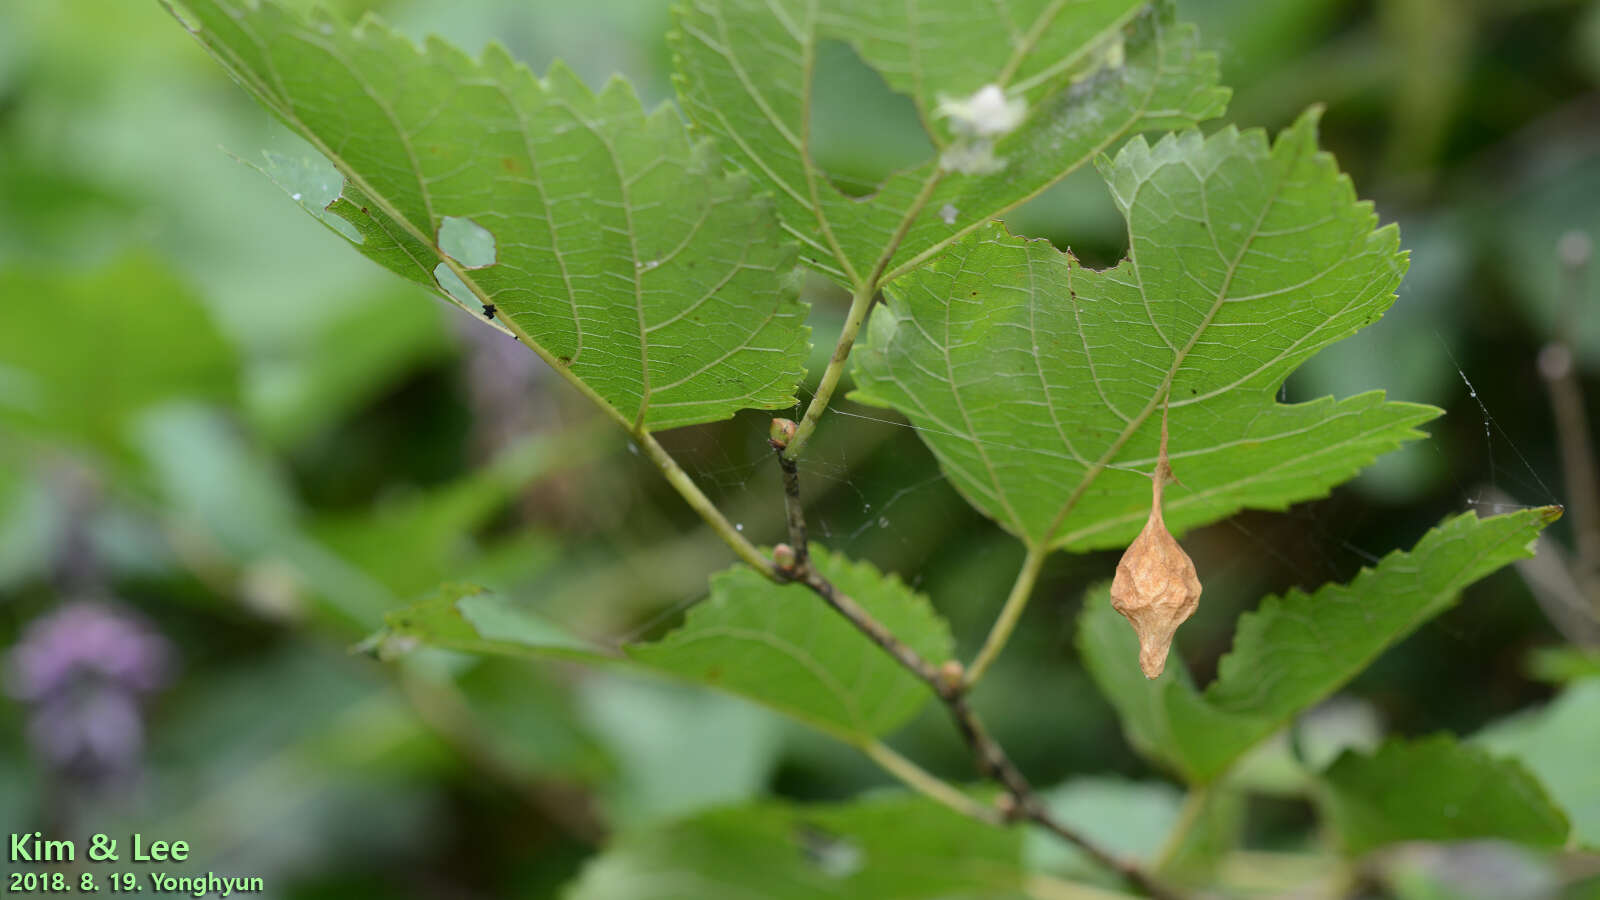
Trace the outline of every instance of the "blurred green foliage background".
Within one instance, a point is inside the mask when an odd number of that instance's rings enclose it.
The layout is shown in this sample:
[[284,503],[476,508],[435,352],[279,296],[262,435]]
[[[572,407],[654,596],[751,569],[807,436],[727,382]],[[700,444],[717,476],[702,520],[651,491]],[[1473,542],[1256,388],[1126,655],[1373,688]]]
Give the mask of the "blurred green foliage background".
[[[154,0],[0,3],[0,627],[9,699],[0,702],[0,820],[10,830],[113,831],[189,840],[212,869],[264,875],[274,897],[546,897],[576,873],[606,832],[769,793],[803,799],[844,798],[887,779],[852,751],[727,696],[609,674],[430,655],[387,666],[347,651],[390,610],[451,579],[486,583],[604,642],[664,632],[730,556],[608,425],[510,340],[428,299],[350,253],[252,167],[306,166],[308,151],[225,77]],[[1328,104],[1323,140],[1414,254],[1397,306],[1383,321],[1317,358],[1285,385],[1289,400],[1374,389],[1447,408],[1430,441],[1409,445],[1330,498],[1279,514],[1251,513],[1186,538],[1206,581],[1206,603],[1178,643],[1200,681],[1212,674],[1238,614],[1269,591],[1345,578],[1456,509],[1569,502],[1555,422],[1536,360],[1548,340],[1569,338],[1590,399],[1600,370],[1600,281],[1557,258],[1562,236],[1600,234],[1600,3],[1565,0],[1309,0],[1264,4],[1185,0],[1179,6],[1222,54],[1233,123],[1278,129],[1313,101]],[[931,596],[970,651],[1001,601],[1022,551],[950,490],[911,430],[845,402],[827,419],[806,463],[814,525],[824,543],[897,572]],[[1318,720],[1332,744],[1478,728],[1549,700],[1586,658],[1538,651],[1600,642],[1600,626],[1508,569],[1382,659]],[[1112,555],[1055,559],[1014,645],[975,700],[1034,780],[1151,778],[1075,660],[1071,632],[1084,585],[1110,574]],[[670,100],[669,11],[661,0],[337,0],[348,18],[373,9],[414,38],[435,32],[473,51],[496,39],[539,70],[558,55],[594,85],[621,71],[648,101]],[[841,44],[829,48],[819,74],[818,152],[838,182],[862,190],[927,147],[882,84]],[[760,542],[782,534],[777,478],[760,414],[662,436],[693,476]],[[1100,265],[1123,252],[1122,223],[1088,167],[1012,217],[1012,231],[1049,238]],[[1252,805],[1246,841],[1260,850],[1291,850],[1316,841],[1309,805],[1295,797]],[[966,753],[937,709],[895,741],[943,776],[968,778]],[[811,286],[819,356],[828,353],[844,302],[820,281]],[[1455,896],[1425,872],[1381,889],[1403,896]],[[1552,530],[1545,568],[1574,542],[1571,516]],[[95,678],[54,690],[69,662]]]

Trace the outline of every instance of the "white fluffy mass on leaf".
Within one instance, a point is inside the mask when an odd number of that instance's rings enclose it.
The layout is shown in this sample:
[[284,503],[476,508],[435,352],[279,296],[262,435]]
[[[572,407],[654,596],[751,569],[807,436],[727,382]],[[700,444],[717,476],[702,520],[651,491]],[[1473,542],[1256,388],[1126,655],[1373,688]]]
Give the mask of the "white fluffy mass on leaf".
[[984,86],[970,96],[963,98],[940,97],[936,114],[950,119],[952,128],[958,133],[983,138],[995,138],[1010,133],[1021,123],[1026,111],[1026,103],[1020,98],[1007,98],[999,85],[991,83]]

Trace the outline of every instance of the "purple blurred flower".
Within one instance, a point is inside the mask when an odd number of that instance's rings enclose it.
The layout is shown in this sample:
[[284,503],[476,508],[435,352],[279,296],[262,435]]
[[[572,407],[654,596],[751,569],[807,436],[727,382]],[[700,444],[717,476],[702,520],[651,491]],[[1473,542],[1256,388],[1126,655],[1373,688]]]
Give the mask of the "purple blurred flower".
[[88,774],[125,771],[136,763],[143,744],[144,732],[140,708],[143,698],[167,683],[173,666],[172,649],[167,640],[141,621],[102,603],[83,601],[67,604],[29,624],[7,658],[6,684],[9,694],[31,707],[27,731],[34,750],[54,767]]
[[47,759],[61,764],[62,769],[84,767],[97,771],[121,769],[140,755],[144,730],[136,700],[124,692],[103,688],[98,690],[76,692],[65,698],[38,707],[30,718],[27,735],[35,749]]

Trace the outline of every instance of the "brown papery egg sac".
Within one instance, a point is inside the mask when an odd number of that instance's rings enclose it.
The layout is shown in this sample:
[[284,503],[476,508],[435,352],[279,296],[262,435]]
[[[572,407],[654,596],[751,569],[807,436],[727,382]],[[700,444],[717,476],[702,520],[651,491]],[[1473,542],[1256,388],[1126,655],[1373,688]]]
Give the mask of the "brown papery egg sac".
[[1162,673],[1176,629],[1196,611],[1202,588],[1192,561],[1166,528],[1162,514],[1162,493],[1164,484],[1173,477],[1167,454],[1168,434],[1164,409],[1160,447],[1156,468],[1152,476],[1152,505],[1146,524],[1119,561],[1110,591],[1113,608],[1130,621],[1140,643],[1139,664],[1147,678],[1154,679]]

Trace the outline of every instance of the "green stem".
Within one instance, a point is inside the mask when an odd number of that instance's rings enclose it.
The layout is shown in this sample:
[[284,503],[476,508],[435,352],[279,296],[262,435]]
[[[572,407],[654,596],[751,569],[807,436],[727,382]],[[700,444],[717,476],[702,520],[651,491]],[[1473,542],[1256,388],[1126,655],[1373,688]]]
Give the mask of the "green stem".
[[879,288],[885,283],[884,273],[910,229],[943,179],[943,172],[936,170],[926,180],[866,278],[856,284],[849,310],[834,351],[817,389],[783,454],[789,459],[798,459],[800,451],[815,430],[842,376],[855,340]]
[[788,459],[797,459],[799,451],[814,431],[843,375],[853,343],[870,309],[877,285],[869,281],[859,285],[852,297],[850,307],[833,354],[822,376],[817,389],[798,424],[795,435],[789,442],[785,455]]
[[1197,824],[1209,800],[1209,787],[1191,787],[1187,794],[1178,819],[1156,858],[1153,868],[1157,873],[1165,869],[1175,861],[1189,835]]
[[771,560],[764,555],[730,523],[724,515],[649,432],[641,430],[631,433],[666,479],[688,504],[737,555],[757,571],[771,578],[775,577]]
[[858,744],[858,748],[887,772],[915,791],[967,816],[991,825],[1003,825],[996,809],[972,798],[945,781],[933,775],[880,741],[870,740]]
[[968,687],[975,685],[998,656],[1007,643],[1030,599],[1043,563],[1050,551],[1035,545],[1030,545],[1016,579],[1001,611],[973,662],[968,668],[966,682]]

